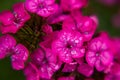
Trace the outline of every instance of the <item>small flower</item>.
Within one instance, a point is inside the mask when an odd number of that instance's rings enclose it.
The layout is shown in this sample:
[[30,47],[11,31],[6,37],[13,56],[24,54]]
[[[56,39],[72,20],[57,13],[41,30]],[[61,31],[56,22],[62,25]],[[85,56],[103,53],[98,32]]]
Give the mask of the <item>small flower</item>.
[[81,64],[80,64],[77,69],[79,73],[83,74],[84,76],[89,77],[92,75],[94,70],[92,69],[94,68],[89,65],[85,63]]
[[64,11],[71,11],[76,9],[80,9],[87,6],[88,2],[87,0],[68,0],[70,1],[64,0],[60,0],[61,2],[61,6]]
[[88,50],[86,54],[86,60],[89,65],[93,67],[94,65],[98,71],[101,71],[105,69],[105,67],[109,66],[111,63],[113,59],[113,54],[111,50],[110,49],[110,44],[109,46],[110,43],[105,39],[107,38],[101,37],[97,37],[99,38],[94,38],[90,43],[88,46]]
[[11,56],[11,60],[13,69],[18,70],[23,69],[25,65],[23,64],[27,61],[29,53],[29,52],[25,46],[21,44],[16,45],[13,49],[12,55]]
[[1,34],[12,33],[16,33],[24,24],[30,17],[28,13],[26,12],[24,8],[24,4],[22,3],[18,3],[14,5],[13,8],[13,12],[11,12],[7,10],[0,13],[0,21],[1,25],[0,26],[0,31],[3,33]]
[[59,32],[61,33],[58,34],[58,38],[54,41],[53,40],[52,46],[52,50],[56,53],[57,53],[61,61],[68,63],[72,62],[74,60],[71,58],[79,58],[84,56],[85,49],[83,48],[82,47],[83,42],[83,38],[81,34],[79,32],[75,31],[68,31],[63,30]]
[[51,78],[55,71],[56,71],[60,68],[61,64],[57,59],[56,55],[51,52],[51,50],[47,49],[46,52],[46,56],[41,65],[39,69],[40,75],[41,78],[50,79],[51,79]]
[[31,12],[34,13],[38,14],[39,16],[46,17],[50,16],[52,14],[57,10],[58,6],[55,2],[55,0],[26,0],[25,5],[26,9]]
[[12,49],[16,44],[16,39],[15,41],[14,37],[10,36],[12,35],[7,34],[0,37],[0,59],[2,59],[6,57],[6,56],[12,54],[10,53]]
[[31,58],[32,56],[31,60],[32,58],[32,62],[37,61],[33,64],[38,64],[36,66],[38,67],[39,71],[40,78],[47,79],[51,79],[51,78],[55,71],[56,71],[60,68],[61,64],[62,63],[59,63],[57,59],[55,53],[54,55],[50,49],[47,49],[43,48],[44,51],[41,51],[39,47],[36,52],[35,50],[35,55],[33,52],[32,54]]
[[39,75],[39,74],[38,70],[34,64],[30,62],[31,63],[28,63],[26,67],[24,69],[24,75],[26,76],[26,80],[40,80]]
[[94,19],[93,21],[93,18],[86,16],[79,15],[75,16],[76,13],[71,14],[74,16],[72,17],[67,18],[69,19],[64,20],[62,27],[64,29],[66,29],[75,30],[79,32],[83,35],[84,41],[88,41],[91,40],[92,36],[93,36],[96,29],[97,22],[96,24]]

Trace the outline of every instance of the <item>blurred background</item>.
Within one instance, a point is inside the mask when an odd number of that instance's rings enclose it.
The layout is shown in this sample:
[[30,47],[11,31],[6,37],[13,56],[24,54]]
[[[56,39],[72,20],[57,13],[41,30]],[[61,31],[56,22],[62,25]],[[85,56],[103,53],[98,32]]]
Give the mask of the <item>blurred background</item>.
[[[88,7],[83,9],[84,14],[86,15],[90,15],[92,14],[97,16],[99,20],[99,25],[97,31],[97,32],[99,31],[103,31],[103,30],[108,32],[110,35],[111,36],[116,37],[120,37],[120,0],[89,0],[89,4]],[[0,80],[25,80],[25,78],[22,72],[23,71],[16,71],[11,68],[10,59],[11,58],[5,58],[7,59],[0,60]],[[25,0],[1,0],[0,3],[0,12],[7,9],[7,10],[10,9],[11,9],[12,5],[18,2],[23,1]]]

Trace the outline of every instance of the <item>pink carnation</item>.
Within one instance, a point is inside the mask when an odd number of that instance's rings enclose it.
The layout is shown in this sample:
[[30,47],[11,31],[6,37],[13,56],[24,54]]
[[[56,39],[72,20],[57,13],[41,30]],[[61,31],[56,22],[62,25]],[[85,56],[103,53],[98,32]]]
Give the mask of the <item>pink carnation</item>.
[[83,42],[83,38],[81,34],[79,32],[75,31],[68,31],[62,30],[58,35],[58,36],[57,40],[53,41],[52,46],[52,50],[56,53],[57,53],[61,61],[68,63],[72,62],[73,60],[73,58],[79,58],[84,56],[85,50],[82,46]]
[[0,20],[1,24],[0,27],[0,31],[3,33],[1,34],[12,33],[16,33],[24,24],[29,18],[30,20],[30,16],[29,15],[24,8],[24,4],[22,3],[18,3],[14,5],[13,8],[13,14],[12,12],[7,10],[0,13]]
[[55,0],[26,0],[25,2],[25,6],[27,10],[33,13],[39,14],[38,15],[43,17],[47,17],[54,13],[55,13],[58,8],[58,6],[55,2]]
[[105,67],[109,66],[111,63],[113,59],[113,54],[111,50],[110,49],[110,45],[108,44],[110,44],[107,40],[106,41],[104,37],[97,37],[99,38],[94,38],[90,43],[88,46],[88,50],[86,54],[86,58],[87,62],[90,66],[95,66],[98,71],[101,71],[105,69]]

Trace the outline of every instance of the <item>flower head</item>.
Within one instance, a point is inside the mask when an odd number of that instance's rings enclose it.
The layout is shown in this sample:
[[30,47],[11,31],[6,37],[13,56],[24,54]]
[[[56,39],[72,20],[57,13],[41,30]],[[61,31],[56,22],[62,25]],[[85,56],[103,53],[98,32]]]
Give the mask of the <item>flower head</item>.
[[28,58],[29,52],[25,46],[21,44],[17,44],[13,49],[11,57],[11,60],[13,69],[19,70],[24,68],[26,66],[24,65]]
[[85,51],[83,47],[82,46],[83,42],[83,38],[81,34],[80,33],[76,31],[72,31],[62,30],[58,35],[58,36],[57,40],[53,41],[52,46],[52,50],[56,53],[57,53],[61,61],[68,63],[72,62],[73,60],[73,58],[79,58],[84,56],[84,51]]
[[113,59],[113,54],[111,50],[110,49],[110,44],[106,39],[102,37],[98,37],[98,38],[93,39],[88,46],[88,50],[86,54],[86,59],[89,65],[91,66],[95,66],[98,71],[104,70],[107,65],[108,67],[111,63]]
[[50,79],[55,71],[57,71],[60,67],[61,63],[59,63],[55,54],[54,55],[50,49],[44,49],[46,48],[42,49],[45,51],[42,51],[39,49],[38,48],[36,52],[35,50],[35,54],[33,53],[32,57],[31,55],[32,59],[31,57],[32,61],[32,62],[36,62],[34,64],[36,63],[38,65],[36,65],[38,68],[40,77],[44,79]]
[[65,20],[64,21],[62,27],[64,29],[68,29],[72,30],[70,29],[75,30],[81,33],[84,39],[84,41],[88,41],[91,40],[92,37],[96,29],[96,25],[99,23],[95,23],[95,19],[94,21],[93,18],[87,16],[77,15],[75,16],[76,13],[73,13],[73,17],[70,17]]
[[13,12],[12,12],[8,10],[4,11],[0,13],[0,21],[1,25],[0,26],[0,30],[3,34],[10,33],[16,33],[24,24],[30,17],[29,15],[24,8],[24,4],[22,3],[18,3],[14,5],[13,8]]
[[25,2],[25,6],[27,10],[33,13],[35,13],[39,15],[39,16],[46,17],[50,16],[52,14],[57,10],[58,6],[55,2],[55,0],[26,0]]
[[10,36],[12,35],[7,34],[0,37],[0,59],[2,59],[6,57],[6,56],[12,54],[10,53],[12,49],[16,44],[16,39],[15,41],[14,37]]

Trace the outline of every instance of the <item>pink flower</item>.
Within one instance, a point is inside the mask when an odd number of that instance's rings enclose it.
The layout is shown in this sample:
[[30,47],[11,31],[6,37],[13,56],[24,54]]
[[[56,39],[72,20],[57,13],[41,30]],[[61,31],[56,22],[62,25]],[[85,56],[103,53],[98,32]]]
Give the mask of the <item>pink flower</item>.
[[35,65],[32,63],[28,63],[26,67],[24,69],[24,74],[26,78],[26,80],[40,80],[39,76],[39,72]]
[[7,34],[0,37],[0,59],[2,59],[6,57],[6,56],[12,54],[10,52],[12,49],[16,44],[16,39],[15,41],[14,37],[10,36],[12,35]]
[[87,77],[89,77],[93,74],[94,68],[89,65],[85,63],[81,64],[80,64],[77,69],[78,71],[78,72]]
[[94,65],[98,71],[102,71],[103,70],[108,66],[110,65],[113,59],[113,54],[110,48],[110,44],[108,40],[105,39],[107,38],[102,37],[99,37],[95,38],[90,42],[88,46],[88,50],[86,54],[86,60],[89,65],[93,67]]
[[25,5],[26,9],[31,12],[34,13],[38,14],[38,15],[43,17],[47,17],[54,13],[54,11],[55,13],[58,8],[58,6],[55,2],[55,0],[26,0]]
[[24,8],[24,4],[22,3],[18,3],[14,5],[13,8],[13,13],[7,10],[0,13],[0,19],[1,25],[0,26],[0,30],[3,34],[10,33],[16,33],[24,24],[29,18],[30,20],[30,16],[29,15]]
[[[62,27],[64,29],[71,29],[69,30],[73,29],[71,30],[76,30],[82,34],[83,35],[84,41],[88,41],[91,40],[92,36],[93,36],[96,29],[97,23],[96,24],[94,19],[93,21],[93,18],[86,16],[85,16],[80,15],[80,12],[78,16],[78,13],[73,13],[73,15],[72,13],[73,17],[70,17],[65,20],[64,21]],[[77,16],[74,15],[76,14]]]
[[23,64],[27,61],[29,53],[29,52],[25,46],[21,44],[16,45],[13,49],[12,55],[11,56],[11,60],[13,69],[18,70],[19,70],[23,69],[25,65]]
[[52,49],[56,54],[57,52],[58,57],[59,55],[60,60],[64,62],[69,63],[73,61],[73,58],[79,58],[84,56],[85,49],[82,47],[83,42],[83,38],[81,34],[80,33],[76,31],[71,31],[64,30],[60,31],[60,33],[58,34],[58,38],[54,41],[53,41],[52,45]]
[[43,60],[41,65],[39,69],[40,77],[46,79],[51,79],[51,78],[55,71],[56,71],[60,68],[61,64],[61,62],[59,62],[55,54],[52,53],[51,50],[47,49],[46,52],[46,56],[44,60]]
[[50,79],[55,71],[56,71],[60,68],[61,64],[62,63],[59,63],[55,54],[54,55],[50,49],[42,48],[44,49],[40,48],[42,49],[38,48],[35,52],[32,53],[31,58],[32,62],[37,66],[39,70],[39,74],[41,78],[46,79]]
[[87,0],[68,0],[70,1],[64,0],[60,0],[61,2],[61,6],[64,11],[71,11],[76,9],[80,9],[87,6],[88,2]]

